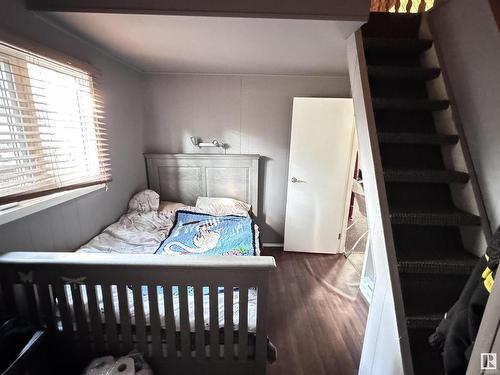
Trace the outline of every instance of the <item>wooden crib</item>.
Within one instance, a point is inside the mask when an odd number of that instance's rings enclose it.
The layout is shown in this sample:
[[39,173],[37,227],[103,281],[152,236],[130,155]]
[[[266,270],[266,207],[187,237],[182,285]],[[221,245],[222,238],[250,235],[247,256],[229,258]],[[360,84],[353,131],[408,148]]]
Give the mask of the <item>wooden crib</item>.
[[[141,353],[158,374],[265,374],[267,354],[266,311],[269,272],[275,268],[274,257],[220,257],[186,256],[172,257],[152,255],[97,254],[31,252],[12,252],[0,256],[0,313],[20,315],[45,328],[49,334],[73,353],[80,362],[105,354],[124,355],[134,349]],[[257,318],[255,334],[248,334],[248,288],[257,288]],[[238,288],[239,328],[233,331],[233,288]],[[224,287],[224,327],[220,329],[218,319],[218,294]],[[172,298],[172,287],[178,287],[179,315],[176,329]],[[203,299],[209,289],[210,325],[205,327]],[[157,287],[162,287],[164,295],[163,318],[159,312]],[[188,311],[188,293],[194,300],[194,311]],[[195,315],[195,330],[190,329],[189,313]],[[149,304],[149,320],[144,315],[144,302]],[[133,305],[135,317],[131,320],[129,304]],[[112,289],[117,291],[118,301],[113,301]],[[97,289],[101,291],[102,302],[98,302]],[[147,286],[147,298],[143,293]],[[127,294],[133,294],[132,301]]]
[[[0,315],[21,315],[46,329],[50,337],[66,352],[70,348],[70,357],[81,363],[105,354],[124,355],[135,349],[142,354],[158,374],[265,374],[267,360],[266,307],[268,273],[276,266],[273,257],[164,256],[140,254],[108,254],[41,252],[12,252],[0,256]],[[193,206],[198,196],[227,197],[234,198],[251,204],[253,216],[258,214],[258,155],[151,154],[146,156],[149,188],[159,192],[161,201],[174,201]],[[249,332],[248,311],[254,312],[252,323],[253,332]],[[224,316],[224,327],[219,325],[219,315]],[[234,329],[233,322],[238,318],[238,330]]]

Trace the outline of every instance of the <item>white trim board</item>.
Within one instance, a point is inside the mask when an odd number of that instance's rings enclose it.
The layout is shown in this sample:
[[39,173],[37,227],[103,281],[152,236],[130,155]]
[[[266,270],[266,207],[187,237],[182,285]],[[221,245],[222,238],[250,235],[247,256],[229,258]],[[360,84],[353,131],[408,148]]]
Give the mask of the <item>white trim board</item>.
[[262,247],[265,248],[283,248],[284,244],[282,243],[264,243],[266,242],[262,243]]
[[372,280],[370,278],[366,277],[362,277],[360,281],[360,286],[359,286],[362,296],[364,297],[368,304],[371,304],[371,302],[373,294],[374,284]]
[[8,223],[49,208],[94,192],[105,188],[105,184],[101,184],[56,193],[40,197],[19,202],[19,203],[12,207],[0,211],[0,225]]

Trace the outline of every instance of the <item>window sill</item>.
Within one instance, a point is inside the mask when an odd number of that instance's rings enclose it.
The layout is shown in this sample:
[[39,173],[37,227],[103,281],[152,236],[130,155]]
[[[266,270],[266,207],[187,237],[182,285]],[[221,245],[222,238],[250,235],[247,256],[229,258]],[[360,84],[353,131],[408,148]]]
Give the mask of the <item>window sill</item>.
[[0,205],[0,225],[5,224],[46,209],[63,203],[83,196],[105,188],[105,184],[98,185],[92,186],[77,189],[60,192],[41,197],[23,201],[12,207],[2,210]]

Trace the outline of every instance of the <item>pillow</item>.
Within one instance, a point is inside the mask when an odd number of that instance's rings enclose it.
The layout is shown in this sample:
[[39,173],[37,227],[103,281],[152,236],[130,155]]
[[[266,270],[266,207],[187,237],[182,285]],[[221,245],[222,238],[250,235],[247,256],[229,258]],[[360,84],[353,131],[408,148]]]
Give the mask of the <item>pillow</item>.
[[178,209],[187,206],[184,204],[179,202],[161,201],[159,207],[159,212],[171,215]]
[[140,212],[144,212],[157,211],[159,207],[159,195],[155,191],[147,189],[136,194],[130,199],[128,207],[129,207],[129,212],[133,211]]
[[196,204],[196,207],[203,211],[216,216],[236,215],[237,216],[247,216],[251,208],[251,205],[241,201],[235,199],[229,198],[198,197]]

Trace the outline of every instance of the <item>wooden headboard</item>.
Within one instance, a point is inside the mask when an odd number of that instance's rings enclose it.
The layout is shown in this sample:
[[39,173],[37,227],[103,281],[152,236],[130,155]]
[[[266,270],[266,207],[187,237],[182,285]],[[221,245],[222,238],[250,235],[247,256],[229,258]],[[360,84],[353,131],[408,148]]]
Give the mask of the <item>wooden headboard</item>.
[[188,205],[195,205],[198,196],[215,197],[224,197],[237,199],[251,204],[253,214],[257,216],[258,212],[258,169],[259,155],[251,155],[233,154],[229,155],[211,154],[145,154],[149,188],[159,193],[161,200],[166,201],[181,202]]

